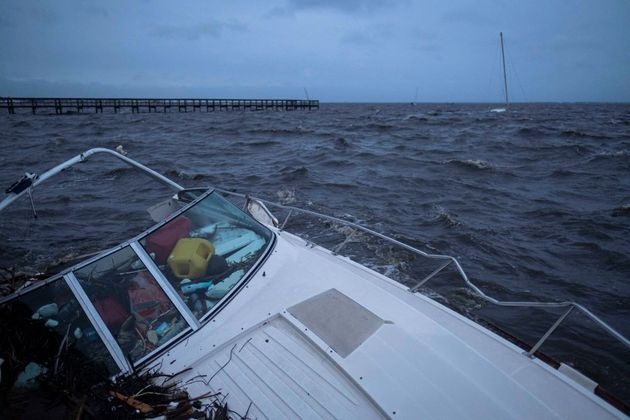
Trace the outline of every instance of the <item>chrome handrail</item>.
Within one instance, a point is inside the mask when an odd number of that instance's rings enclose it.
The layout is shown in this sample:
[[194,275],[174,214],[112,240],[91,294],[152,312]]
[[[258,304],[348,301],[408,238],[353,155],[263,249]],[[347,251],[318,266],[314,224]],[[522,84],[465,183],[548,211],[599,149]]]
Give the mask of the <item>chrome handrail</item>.
[[26,188],[17,193],[7,192],[7,196],[0,202],[0,211],[7,207],[23,195],[27,194],[30,196],[32,188],[42,183],[48,179],[77,164],[85,161],[91,156],[97,154],[105,154],[116,158],[126,163],[130,166],[140,171],[157,180],[157,181],[178,191],[183,190],[182,186],[157,172],[134,160],[127,157],[123,154],[106,148],[92,148],[56,166],[40,175],[28,174],[29,183]]
[[[227,195],[237,196],[246,200],[257,200],[269,206],[290,211],[279,229],[283,230],[292,214],[297,213],[307,214],[316,217],[354,228],[398,246],[423,257],[443,261],[442,265],[412,287],[408,288],[410,292],[414,293],[424,284],[439,273],[450,264],[454,264],[456,270],[463,281],[481,298],[486,301],[499,306],[519,307],[567,308],[554,323],[543,335],[530,350],[524,353],[532,358],[536,352],[574,309],[579,310],[613,337],[630,349],[630,340],[582,305],[572,301],[552,302],[530,301],[503,301],[489,296],[470,280],[457,259],[453,256],[438,254],[431,254],[359,224],[332,216],[292,206],[285,205],[256,197],[227,190],[215,188],[215,190]],[[336,254],[340,249],[335,249]]]

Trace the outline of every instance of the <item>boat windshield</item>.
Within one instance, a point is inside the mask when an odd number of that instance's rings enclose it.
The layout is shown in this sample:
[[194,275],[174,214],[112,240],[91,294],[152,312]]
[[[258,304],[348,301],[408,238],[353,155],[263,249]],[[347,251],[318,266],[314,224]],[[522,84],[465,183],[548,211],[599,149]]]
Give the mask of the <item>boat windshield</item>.
[[39,388],[42,377],[54,378],[58,371],[62,371],[82,384],[89,385],[95,381],[104,380],[120,372],[97,328],[91,323],[86,311],[74,295],[65,279],[61,278],[0,305],[0,358],[2,362],[2,383],[0,387],[0,412],[6,396],[12,391],[20,391]]
[[271,232],[225,199],[218,192],[213,192],[186,211],[158,229],[141,239],[140,243],[158,267],[160,271],[197,319],[202,319],[245,275],[255,264],[267,246],[271,238]]
[[182,315],[146,267],[130,247],[126,247],[74,272],[75,276],[86,295],[98,313],[105,326],[119,345],[123,353],[134,363],[164,344],[189,327]]
[[89,382],[129,371],[132,367],[147,361],[187,333],[199,329],[203,321],[221,301],[227,300],[269,247],[273,236],[270,230],[260,224],[215,192],[206,192],[187,209],[135,239],[74,267],[63,275],[7,298],[0,306],[0,361],[4,361],[0,400],[12,387],[31,387],[49,372],[71,369],[70,375]]

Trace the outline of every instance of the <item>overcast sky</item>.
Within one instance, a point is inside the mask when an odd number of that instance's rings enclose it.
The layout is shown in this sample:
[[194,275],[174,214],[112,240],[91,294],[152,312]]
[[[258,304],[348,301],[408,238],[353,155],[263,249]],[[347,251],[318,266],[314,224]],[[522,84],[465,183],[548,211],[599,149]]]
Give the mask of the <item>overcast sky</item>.
[[0,96],[28,96],[275,97],[304,98],[306,89],[311,97],[326,101],[371,102],[412,102],[417,88],[419,102],[499,102],[502,97],[499,32],[504,31],[511,96],[516,101],[630,101],[630,0],[424,1],[400,0],[134,1],[60,1],[0,0]]

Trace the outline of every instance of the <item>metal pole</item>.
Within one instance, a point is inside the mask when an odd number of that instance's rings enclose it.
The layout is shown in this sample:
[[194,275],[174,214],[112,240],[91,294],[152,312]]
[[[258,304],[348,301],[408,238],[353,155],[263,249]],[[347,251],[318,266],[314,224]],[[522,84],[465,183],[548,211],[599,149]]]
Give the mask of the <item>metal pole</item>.
[[506,75],[505,56],[504,51],[504,44],[503,35],[501,31],[500,34],[501,49],[502,55],[502,65],[503,69],[504,83],[505,100],[506,106],[509,102],[508,97],[508,95],[507,76]]
[[575,307],[571,304],[569,307],[558,319],[531,349],[525,354],[532,358],[534,354],[547,339],[557,328],[572,311]]
[[453,261],[449,259],[444,263],[440,266],[409,290],[410,292],[414,292],[418,290],[421,286],[440,272],[450,264]]

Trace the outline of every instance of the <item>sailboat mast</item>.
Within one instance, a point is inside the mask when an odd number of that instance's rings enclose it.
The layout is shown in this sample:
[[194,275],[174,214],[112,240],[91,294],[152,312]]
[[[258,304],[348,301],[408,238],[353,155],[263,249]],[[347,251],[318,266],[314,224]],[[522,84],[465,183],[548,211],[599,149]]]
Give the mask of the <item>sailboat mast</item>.
[[508,97],[508,90],[507,81],[506,70],[505,61],[504,46],[503,35],[501,31],[500,34],[501,51],[502,55],[502,64],[503,68],[504,84],[505,100],[506,106],[509,102]]

